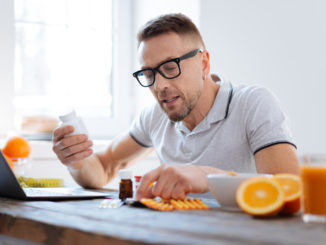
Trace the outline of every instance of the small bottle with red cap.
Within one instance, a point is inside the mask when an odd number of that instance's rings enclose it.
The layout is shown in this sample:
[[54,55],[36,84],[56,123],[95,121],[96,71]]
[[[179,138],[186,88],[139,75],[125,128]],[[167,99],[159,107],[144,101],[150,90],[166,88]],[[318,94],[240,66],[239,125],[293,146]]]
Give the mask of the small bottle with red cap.
[[136,176],[134,176],[135,182],[135,192],[136,192],[140,184],[142,176],[138,175]]

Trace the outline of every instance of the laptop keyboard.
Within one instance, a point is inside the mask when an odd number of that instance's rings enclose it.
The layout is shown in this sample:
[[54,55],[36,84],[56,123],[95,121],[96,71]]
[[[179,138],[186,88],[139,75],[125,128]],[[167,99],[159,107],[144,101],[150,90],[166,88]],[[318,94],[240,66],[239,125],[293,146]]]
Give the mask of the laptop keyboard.
[[28,188],[24,188],[24,192],[25,192],[27,196],[59,196],[69,196],[74,195],[71,193],[63,192],[59,192],[43,189]]

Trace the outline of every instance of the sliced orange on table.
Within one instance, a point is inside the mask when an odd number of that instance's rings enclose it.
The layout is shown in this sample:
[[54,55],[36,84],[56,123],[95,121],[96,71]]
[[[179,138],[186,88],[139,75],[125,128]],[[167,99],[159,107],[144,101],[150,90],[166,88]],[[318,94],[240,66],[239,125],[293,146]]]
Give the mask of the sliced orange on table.
[[236,199],[238,204],[243,211],[253,216],[258,217],[268,217],[273,216],[279,213],[282,208],[284,204],[285,196],[281,186],[275,181],[270,178],[264,177],[255,177],[245,181],[241,183],[237,190],[236,195]]
[[301,180],[299,176],[293,174],[289,174],[286,173],[282,174],[278,174],[274,175],[273,180],[274,180],[279,184],[280,184],[282,188],[285,195],[285,199],[284,204],[280,213],[282,214],[289,215],[297,213],[300,209],[301,199],[300,201],[302,191],[301,190]]

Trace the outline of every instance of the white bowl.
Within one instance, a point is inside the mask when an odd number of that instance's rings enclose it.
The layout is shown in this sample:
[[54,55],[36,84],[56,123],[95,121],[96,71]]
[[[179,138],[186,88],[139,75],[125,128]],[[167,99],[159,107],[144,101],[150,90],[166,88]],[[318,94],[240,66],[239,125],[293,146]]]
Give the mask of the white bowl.
[[260,176],[270,177],[273,176],[268,174],[246,173],[238,173],[235,177],[225,173],[220,174],[211,174],[207,175],[207,178],[210,189],[211,192],[217,201],[221,206],[221,208],[226,210],[235,211],[240,210],[240,209],[236,201],[236,191],[238,187],[243,181],[253,177]]

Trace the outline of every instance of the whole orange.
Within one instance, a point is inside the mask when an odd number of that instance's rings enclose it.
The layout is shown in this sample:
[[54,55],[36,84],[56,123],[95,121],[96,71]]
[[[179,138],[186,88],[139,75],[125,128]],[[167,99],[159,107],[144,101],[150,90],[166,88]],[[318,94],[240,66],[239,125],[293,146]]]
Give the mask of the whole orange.
[[29,142],[23,137],[19,136],[14,136],[10,138],[9,138],[4,148],[3,149],[3,153],[7,155],[9,157],[14,159],[17,158],[25,158],[29,156],[31,149]]

